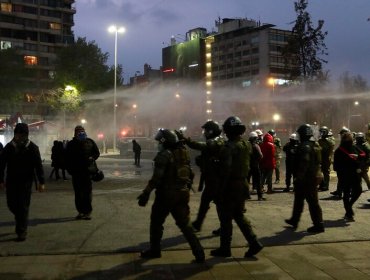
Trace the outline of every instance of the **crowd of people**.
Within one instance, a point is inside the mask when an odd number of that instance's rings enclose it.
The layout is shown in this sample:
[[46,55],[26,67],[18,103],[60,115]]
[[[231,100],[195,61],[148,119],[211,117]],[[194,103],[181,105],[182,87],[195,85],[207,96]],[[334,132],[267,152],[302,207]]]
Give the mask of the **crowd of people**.
[[[158,144],[158,152],[154,159],[153,173],[145,188],[138,198],[138,206],[144,206],[148,203],[151,192],[155,189],[155,197],[150,218],[150,247],[141,253],[142,258],[161,258],[161,243],[166,217],[171,214],[191,247],[196,263],[202,263],[205,259],[204,250],[196,234],[200,231],[212,201],[216,206],[220,227],[213,232],[219,234],[220,246],[210,252],[213,257],[231,257],[232,223],[234,219],[245,238],[249,248],[245,253],[245,257],[253,257],[263,249],[263,245],[259,242],[250,222],[245,215],[245,202],[255,192],[259,201],[266,200],[265,194],[275,193],[273,178],[275,172],[275,184],[280,183],[280,164],[285,152],[285,187],[282,192],[295,192],[291,216],[284,222],[294,229],[297,229],[306,200],[313,225],[306,230],[311,233],[321,233],[325,231],[322,208],[319,203],[318,192],[329,191],[330,173],[332,169],[337,173],[337,189],[330,193],[343,200],[344,212],[344,219],[349,222],[354,222],[353,206],[362,193],[362,178],[370,190],[370,181],[368,175],[370,160],[370,145],[367,140],[370,133],[354,133],[344,126],[339,133],[341,142],[337,146],[331,129],[325,126],[319,128],[319,137],[315,137],[313,127],[308,124],[301,124],[284,145],[272,129],[264,133],[260,130],[251,131],[247,139],[243,137],[247,128],[237,116],[231,116],[220,126],[216,121],[208,121],[201,126],[205,141],[196,141],[176,130],[160,129],[155,137]],[[28,139],[29,132],[27,124],[19,123],[14,130],[14,138],[0,150],[0,188],[6,187],[6,197],[9,210],[14,214],[18,241],[24,241],[27,236],[28,217],[33,181],[38,181],[38,191],[45,191],[45,182],[43,166],[38,146]],[[67,141],[54,141],[51,157],[56,179],[60,178],[59,170],[62,170],[63,179],[67,180],[65,170],[71,175],[78,220],[90,220],[92,211],[92,184],[95,174],[100,174],[100,181],[103,177],[103,173],[99,173],[95,162],[101,154],[94,140],[88,137],[84,128],[79,125],[75,127],[73,140]],[[191,223],[189,203],[194,176],[191,166],[188,147],[200,151],[196,161],[201,173],[198,191],[202,191],[199,209],[195,220]],[[133,150],[136,154],[134,164],[140,168],[140,145],[133,140]]]

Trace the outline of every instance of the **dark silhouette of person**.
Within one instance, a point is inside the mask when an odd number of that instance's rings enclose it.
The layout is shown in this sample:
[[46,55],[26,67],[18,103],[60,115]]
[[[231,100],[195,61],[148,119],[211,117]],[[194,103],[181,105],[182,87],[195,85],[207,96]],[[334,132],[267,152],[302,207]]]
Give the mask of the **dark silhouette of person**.
[[26,240],[27,234],[29,212],[33,182],[36,174],[39,184],[38,189],[41,193],[45,189],[44,182],[45,184],[44,171],[40,154],[39,147],[34,143],[28,139],[29,131],[28,125],[24,123],[18,123],[14,130],[14,137],[5,147],[0,158],[0,188],[6,187],[6,194],[8,209],[14,214],[16,226],[15,229],[17,236],[17,241],[22,241]]
[[135,139],[133,140],[132,140],[134,156],[134,161],[135,159],[134,165],[137,165],[135,166],[140,167],[140,161],[141,151],[141,147],[137,142]]
[[68,142],[66,152],[66,165],[68,173],[72,175],[72,183],[75,194],[75,205],[78,212],[76,219],[81,220],[91,220],[92,204],[92,186],[91,173],[89,169],[95,162],[101,154],[96,144],[92,139],[87,137],[85,130],[82,126],[79,125],[75,127],[75,131],[73,139]]

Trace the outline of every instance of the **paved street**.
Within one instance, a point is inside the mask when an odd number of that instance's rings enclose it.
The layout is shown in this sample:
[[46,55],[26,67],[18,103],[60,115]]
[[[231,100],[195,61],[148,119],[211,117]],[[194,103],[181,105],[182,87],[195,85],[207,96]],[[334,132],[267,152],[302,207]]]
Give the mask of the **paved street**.
[[[320,193],[320,202],[323,209],[326,229],[325,234],[310,234],[305,231],[311,224],[307,206],[303,214],[301,223],[295,232],[285,227],[284,220],[290,217],[293,199],[293,193],[283,193],[284,184],[275,185],[277,192],[266,196],[268,201],[259,202],[255,194],[247,204],[247,216],[251,221],[258,236],[266,248],[254,259],[243,259],[246,243],[236,225],[234,229],[232,258],[222,259],[209,256],[209,250],[218,246],[220,240],[211,234],[212,230],[218,227],[218,221],[214,205],[212,205],[199,237],[206,250],[207,257],[205,265],[191,264],[192,256],[188,245],[170,216],[166,221],[162,247],[164,251],[161,259],[141,261],[138,252],[148,246],[151,203],[154,197],[154,192],[147,207],[143,208],[137,206],[136,198],[144,187],[151,174],[152,164],[150,160],[143,160],[141,168],[136,168],[130,158],[124,160],[103,155],[98,161],[99,167],[104,170],[106,177],[103,181],[94,184],[93,209],[92,221],[76,221],[73,190],[70,181],[47,180],[47,192],[43,193],[34,192],[32,196],[28,239],[24,242],[15,242],[14,224],[13,217],[7,209],[4,190],[0,194],[0,279],[223,279],[227,278],[236,279],[370,279],[370,206],[367,202],[370,192],[364,192],[355,206],[355,222],[347,223],[342,219],[344,212],[342,202],[335,199],[328,192]],[[194,217],[199,205],[200,193],[193,193],[191,199],[192,216]],[[45,174],[50,175],[50,161],[45,160]],[[335,189],[336,182],[333,176],[331,190]]]

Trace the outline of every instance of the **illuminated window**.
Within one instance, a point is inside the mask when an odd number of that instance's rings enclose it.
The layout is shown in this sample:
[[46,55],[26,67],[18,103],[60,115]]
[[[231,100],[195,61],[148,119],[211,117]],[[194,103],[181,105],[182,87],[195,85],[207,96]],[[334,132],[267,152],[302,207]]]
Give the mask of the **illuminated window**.
[[33,56],[24,56],[24,61],[26,65],[37,65],[37,57]]
[[0,41],[0,49],[2,50],[6,49],[11,48],[11,44],[12,45],[10,41]]
[[12,12],[12,4],[8,3],[1,3],[1,11],[8,12]]
[[50,29],[59,30],[61,30],[61,24],[57,23],[49,23],[49,25]]

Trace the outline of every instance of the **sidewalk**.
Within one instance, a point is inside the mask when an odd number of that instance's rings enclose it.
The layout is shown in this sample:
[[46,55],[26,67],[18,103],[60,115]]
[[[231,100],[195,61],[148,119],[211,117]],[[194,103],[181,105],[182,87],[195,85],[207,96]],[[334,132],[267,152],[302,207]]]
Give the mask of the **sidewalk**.
[[[47,180],[47,193],[33,193],[31,203],[29,233],[26,242],[14,242],[14,219],[6,207],[5,193],[0,191],[0,280],[17,279],[178,279],[341,279],[370,279],[370,208],[367,202],[370,192],[364,192],[355,206],[356,222],[347,224],[342,218],[344,213],[342,202],[334,199],[328,192],[320,193],[320,204],[323,209],[326,231],[320,234],[308,234],[305,230],[311,223],[306,204],[299,228],[295,231],[285,227],[284,219],[290,217],[293,198],[293,193],[282,193],[283,185],[274,185],[277,192],[266,196],[268,200],[261,202],[256,199],[256,195],[252,195],[252,200],[248,201],[246,215],[250,220],[259,239],[266,247],[253,259],[243,259],[246,249],[245,241],[238,228],[234,226],[231,258],[215,258],[208,255],[211,249],[218,247],[220,239],[209,233],[219,225],[214,205],[212,205],[202,229],[198,235],[202,244],[206,249],[206,264],[192,264],[193,257],[187,243],[171,217],[166,220],[162,246],[163,251],[161,259],[145,260],[140,259],[139,252],[148,247],[150,210],[154,195],[153,193],[146,208],[138,207],[136,198],[145,186],[152,171],[151,160],[143,160],[141,168],[135,168],[131,159],[101,158],[97,163],[104,171],[107,177],[101,182],[93,185],[93,219],[89,221],[75,221],[75,214],[73,192],[70,181],[57,181]],[[192,193],[190,205],[193,219],[199,206],[200,193]],[[50,175],[50,163],[45,162],[45,173]],[[336,181],[332,180],[330,190],[335,188]]]
[[224,259],[209,257],[209,250],[206,251],[207,257],[205,264],[191,264],[192,256],[190,250],[172,250],[164,251],[161,259],[145,260],[140,259],[138,253],[110,254],[56,255],[17,256],[0,258],[0,279],[73,279],[78,280],[107,279],[111,280],[120,279],[234,279],[319,279],[357,280],[362,279],[370,279],[370,246],[369,242],[346,242],[342,243],[313,244],[305,245],[275,246],[267,247],[254,259],[248,259],[242,258],[246,249],[232,248],[233,257]]

